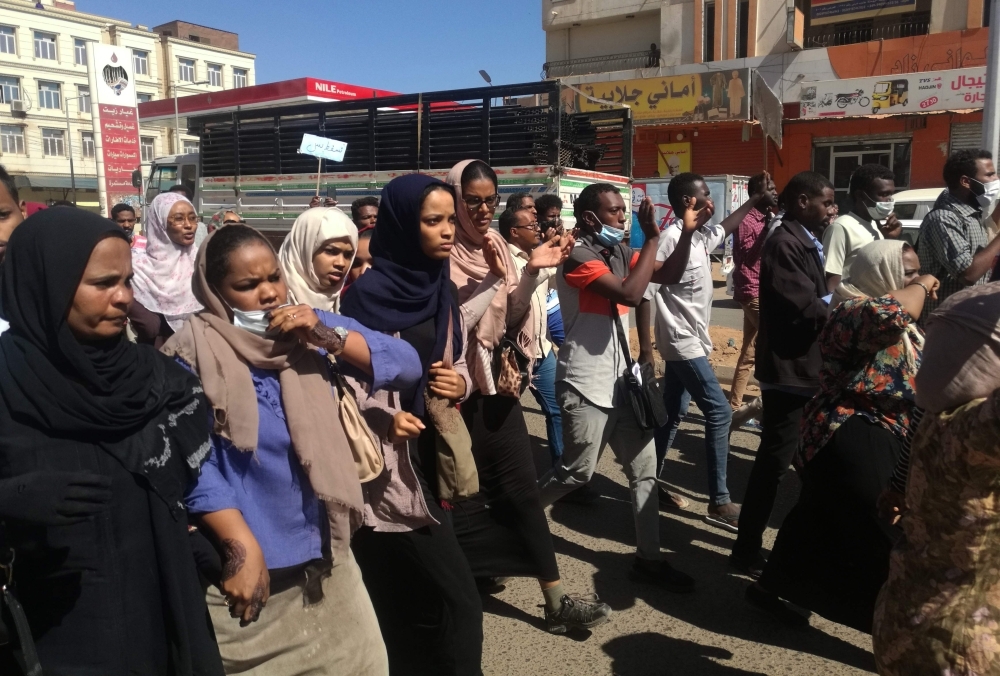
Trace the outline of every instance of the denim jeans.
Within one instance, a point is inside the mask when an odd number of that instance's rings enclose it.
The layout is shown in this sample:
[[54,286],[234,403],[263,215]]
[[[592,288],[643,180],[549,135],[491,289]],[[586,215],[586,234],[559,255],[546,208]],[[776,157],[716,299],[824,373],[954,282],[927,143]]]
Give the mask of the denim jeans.
[[713,506],[728,504],[731,500],[727,485],[727,468],[729,449],[729,428],[732,417],[732,410],[707,359],[702,357],[696,359],[665,362],[664,401],[668,416],[667,424],[655,431],[655,439],[659,476],[663,473],[665,455],[673,442],[680,424],[687,412],[690,401],[694,400],[705,416],[706,422],[705,439],[708,476],[708,495]]
[[551,349],[546,357],[535,361],[530,387],[532,393],[542,410],[546,420],[547,434],[552,465],[556,466],[563,453],[563,444],[561,414],[555,391],[556,357]]

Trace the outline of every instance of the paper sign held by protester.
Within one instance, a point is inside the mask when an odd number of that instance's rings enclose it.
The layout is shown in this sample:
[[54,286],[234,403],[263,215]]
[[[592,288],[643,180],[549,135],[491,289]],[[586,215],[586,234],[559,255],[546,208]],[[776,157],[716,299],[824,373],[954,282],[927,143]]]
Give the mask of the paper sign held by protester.
[[342,162],[347,148],[347,143],[340,141],[312,135],[304,133],[299,152],[319,158],[338,162]]

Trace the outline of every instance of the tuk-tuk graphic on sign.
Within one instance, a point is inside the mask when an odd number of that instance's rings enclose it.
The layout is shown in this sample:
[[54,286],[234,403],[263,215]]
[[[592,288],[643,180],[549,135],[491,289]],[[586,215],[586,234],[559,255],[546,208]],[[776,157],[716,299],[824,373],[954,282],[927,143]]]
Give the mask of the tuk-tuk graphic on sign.
[[873,90],[872,102],[872,113],[877,114],[880,109],[887,108],[898,105],[906,105],[908,101],[908,80],[904,79],[898,79],[896,80],[877,82]]

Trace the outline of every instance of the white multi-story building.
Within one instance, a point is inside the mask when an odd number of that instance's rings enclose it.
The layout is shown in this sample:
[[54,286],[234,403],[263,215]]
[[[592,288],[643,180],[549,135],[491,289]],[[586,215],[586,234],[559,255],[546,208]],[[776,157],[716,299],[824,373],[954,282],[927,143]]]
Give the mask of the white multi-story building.
[[[239,51],[237,34],[178,21],[153,28],[78,11],[70,0],[43,0],[41,8],[25,0],[0,0],[0,162],[15,178],[22,200],[42,202],[60,199],[74,200],[72,187],[75,182],[77,204],[90,208],[98,208],[94,136],[86,56],[89,43],[113,44],[132,48],[136,90],[140,102],[179,96],[255,85],[255,55]],[[195,150],[197,140],[164,127],[141,127],[141,152],[144,166],[157,155]]]

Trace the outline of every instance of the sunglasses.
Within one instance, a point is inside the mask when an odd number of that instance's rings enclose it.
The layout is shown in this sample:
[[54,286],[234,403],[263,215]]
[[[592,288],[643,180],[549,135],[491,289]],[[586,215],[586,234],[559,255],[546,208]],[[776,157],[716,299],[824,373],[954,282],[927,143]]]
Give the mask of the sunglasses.
[[237,220],[229,219],[228,219],[223,221],[223,225],[229,225],[240,224],[245,225],[246,221],[242,219]]

